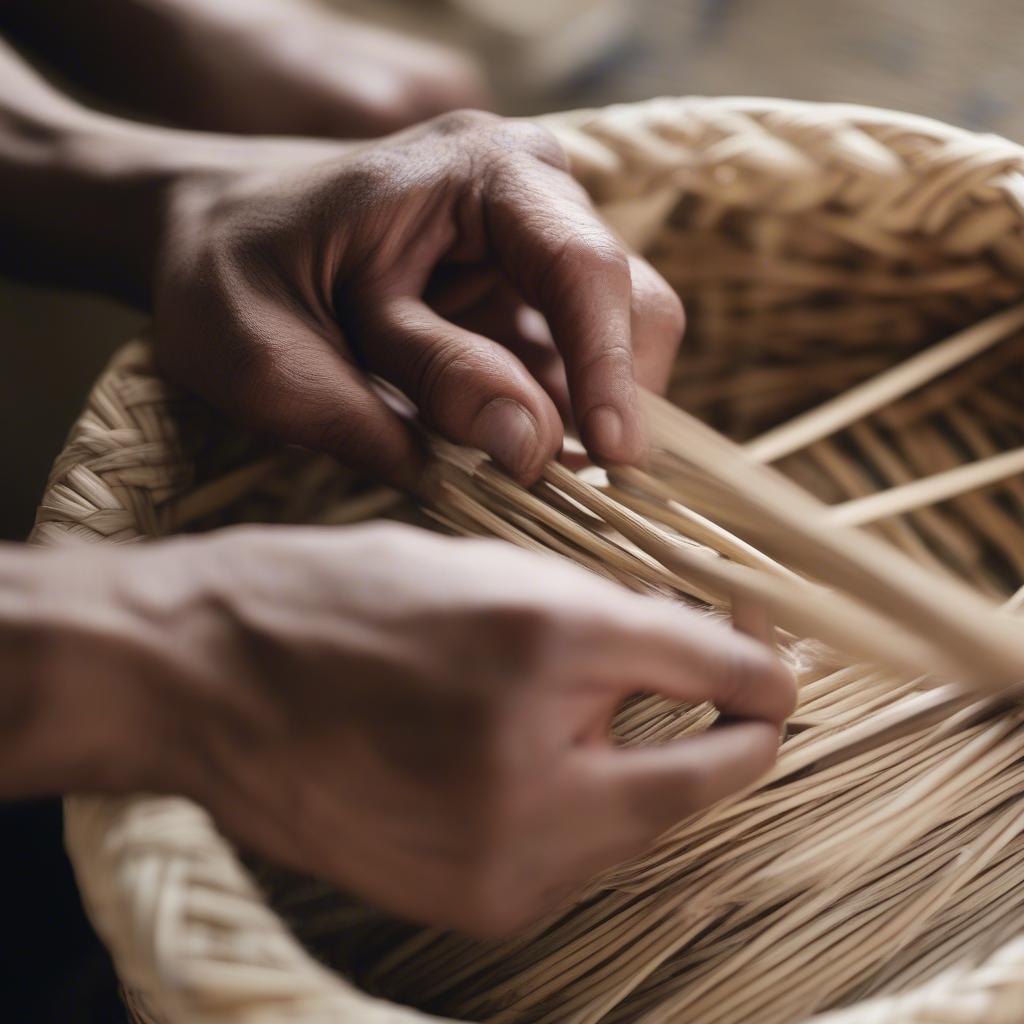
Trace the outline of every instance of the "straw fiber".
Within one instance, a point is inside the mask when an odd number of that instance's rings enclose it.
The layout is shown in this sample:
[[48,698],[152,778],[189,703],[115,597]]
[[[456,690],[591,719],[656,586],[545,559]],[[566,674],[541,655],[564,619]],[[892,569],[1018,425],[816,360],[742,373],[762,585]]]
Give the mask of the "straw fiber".
[[[479,942],[398,922],[317,882],[239,859],[201,809],[179,798],[68,799],[67,840],[90,914],[114,955],[136,1019],[155,1024],[261,1024],[272,1021],[415,1022],[422,1014],[503,1024],[885,1022],[913,1024],[1015,1024],[1024,1019],[1024,727],[1018,696],[1024,665],[1024,150],[1006,141],[883,110],[762,100],[667,100],[547,118],[609,223],[647,254],[685,299],[690,325],[668,398],[643,397],[654,452],[647,467],[572,472],[555,464],[526,492],[477,454],[436,441],[437,495],[424,509],[344,473],[331,460],[246,438],[156,377],[144,340],[124,348],[98,383],[54,468],[33,538],[44,545],[78,541],[119,543],[244,521],[340,524],[382,515],[558,554],[638,591],[678,598],[722,615],[752,602],[769,609],[802,691],[775,770],[758,785],[676,826],[650,853],[595,880],[581,900],[515,940]],[[638,694],[620,710],[614,729],[622,744],[657,743],[709,725],[715,712]]]

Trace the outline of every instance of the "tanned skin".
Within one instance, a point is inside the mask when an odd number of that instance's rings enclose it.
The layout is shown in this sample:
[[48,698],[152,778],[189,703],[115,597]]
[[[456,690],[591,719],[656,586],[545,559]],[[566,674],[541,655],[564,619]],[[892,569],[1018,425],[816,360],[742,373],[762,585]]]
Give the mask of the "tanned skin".
[[[491,542],[451,540],[408,528],[378,525],[347,529],[245,528],[140,546],[39,551],[0,545],[0,798],[69,792],[182,792],[208,808],[222,829],[246,848],[337,883],[406,918],[483,935],[510,932],[541,915],[601,869],[639,853],[672,822],[752,782],[774,763],[779,727],[794,705],[793,679],[767,646],[677,605],[634,595],[568,564]],[[0,48],[0,258],[7,274],[105,292],[152,312],[158,357],[167,374],[249,427],[313,448],[414,492],[423,487],[423,454],[417,436],[368,381],[373,373],[404,391],[424,422],[447,438],[483,448],[520,481],[532,483],[573,423],[595,461],[633,463],[645,457],[636,387],[663,388],[683,326],[678,299],[646,262],[624,250],[596,216],[552,135],[533,125],[473,111],[442,115],[373,141],[227,135],[135,123],[90,110],[56,91],[7,48]],[[730,723],[684,741],[642,751],[613,748],[608,725],[622,698],[638,690],[718,704]],[[204,128],[281,131],[289,124],[276,108],[263,123],[245,101],[249,74],[211,112],[163,111]],[[230,4],[106,1],[89,6],[133,16],[193,14],[200,35]],[[368,115],[341,115],[356,102],[342,79],[335,130],[353,137],[368,132]],[[268,76],[282,69],[276,44],[265,43]],[[241,67],[259,66],[260,47],[249,41]],[[77,5],[37,2],[57,19]]]

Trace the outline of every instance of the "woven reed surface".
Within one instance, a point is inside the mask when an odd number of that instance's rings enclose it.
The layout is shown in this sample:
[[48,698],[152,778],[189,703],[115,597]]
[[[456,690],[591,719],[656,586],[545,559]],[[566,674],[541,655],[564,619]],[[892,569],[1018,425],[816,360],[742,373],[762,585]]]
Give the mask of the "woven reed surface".
[[[801,702],[770,783],[678,826],[647,859],[612,872],[554,922],[513,942],[481,944],[396,923],[317,884],[258,865],[245,869],[198,808],[176,799],[71,799],[67,811],[68,843],[91,915],[114,953],[138,1019],[163,1023],[414,1019],[414,1011],[367,998],[360,989],[444,1015],[496,1021],[798,1021],[841,1005],[835,1021],[1018,1022],[1024,1002],[1024,804],[1024,736],[1016,709],[955,684],[934,690],[907,665],[880,668],[862,659],[885,650],[885,628],[862,637],[820,621],[831,648],[804,641],[807,583],[789,571],[793,545],[773,546],[676,442],[692,428],[655,404],[650,410],[663,453],[649,476],[620,474],[596,487],[555,468],[531,495],[458,452],[445,451],[448,486],[431,514],[459,532],[497,534],[522,545],[557,551],[633,587],[727,608],[723,585],[700,552],[708,545],[779,598],[789,655],[800,668]],[[949,635],[1006,624],[987,609],[995,600],[1019,604],[1024,570],[1024,312],[993,313],[1024,294],[1024,152],[1007,142],[888,112],[762,100],[664,101],[553,118],[578,174],[617,229],[645,250],[686,299],[691,324],[671,397],[748,446],[730,458],[772,463],[822,501],[835,536],[881,538],[918,566],[936,588],[971,586],[963,623],[948,614]],[[359,484],[321,457],[261,448],[156,379],[144,343],[127,347],[97,385],[56,466],[39,514],[36,542],[120,542],[240,521],[340,523],[383,514],[427,521],[393,494]],[[711,713],[638,697],[620,712],[615,731],[626,743],[657,742],[706,725]],[[927,656],[945,654],[946,630],[916,630]],[[358,988],[319,966],[307,949],[350,976]]]

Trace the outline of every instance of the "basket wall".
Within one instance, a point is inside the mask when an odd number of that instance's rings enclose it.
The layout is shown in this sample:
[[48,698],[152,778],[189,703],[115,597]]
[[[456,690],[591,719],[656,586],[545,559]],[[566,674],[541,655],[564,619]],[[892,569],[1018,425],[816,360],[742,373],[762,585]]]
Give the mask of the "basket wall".
[[[643,250],[684,296],[690,325],[670,397],[739,439],[748,439],[892,365],[908,354],[1021,297],[1024,262],[1024,152],[1010,143],[883,111],[770,100],[667,100],[545,119],[570,152],[573,168],[619,233]],[[338,1019],[406,1021],[420,1018],[414,1011],[372,1000],[320,966],[304,951],[202,811],[182,800],[139,798],[124,800],[72,798],[67,807],[68,844],[91,915],[114,954],[139,1019],[169,1024]],[[324,458],[264,448],[158,381],[143,343],[126,348],[99,382],[54,469],[33,537],[37,543],[124,542],[241,521],[337,523],[384,515],[424,522],[402,499],[354,480]],[[790,474],[830,503],[852,498],[1024,443],[1022,349],[1018,337],[972,362],[930,407],[905,403],[856,426],[860,434],[806,446],[782,464]],[[993,595],[1009,596],[1024,578],[1021,480],[1011,478],[998,488],[882,522],[877,530],[920,560],[943,565]],[[842,1020],[960,1020],[988,1024],[1024,1002],[1018,978],[1024,950],[1008,942],[981,970],[959,969],[885,1005],[847,1009]],[[263,879],[296,920],[327,897],[321,889],[270,873]],[[372,938],[378,919],[355,911],[351,922]],[[807,1001],[808,1014],[831,1005],[826,993]],[[1004,920],[992,931],[1001,944],[1016,928]],[[607,1019],[632,1019],[625,1003]],[[492,1004],[484,1015],[496,1021],[508,1017]],[[856,985],[843,988],[841,1002],[856,998]],[[647,985],[647,1012],[659,978]],[[903,448],[891,445],[895,422]]]

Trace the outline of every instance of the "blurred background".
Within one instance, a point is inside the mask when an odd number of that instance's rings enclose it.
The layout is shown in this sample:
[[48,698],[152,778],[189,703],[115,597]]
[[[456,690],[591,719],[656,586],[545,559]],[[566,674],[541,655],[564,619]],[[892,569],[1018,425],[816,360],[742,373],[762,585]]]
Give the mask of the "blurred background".
[[[1011,0],[545,0],[334,0],[335,6],[409,32],[451,42],[475,54],[489,75],[501,113],[521,114],[647,98],[659,94],[756,94],[890,106],[1024,141],[1024,4]],[[0,415],[5,443],[0,448],[0,539],[21,539],[27,534],[48,469],[92,381],[114,348],[143,326],[144,316],[99,298],[26,287],[0,278]],[[74,906],[73,881],[61,854],[59,808],[51,803],[4,809],[0,817],[7,841],[0,871],[0,900],[7,911],[7,928],[0,928],[0,962],[19,972],[20,988],[32,998],[23,1012],[7,1005],[3,1017],[15,1021],[111,1021],[120,1018],[110,976],[82,918],[67,911]]]

